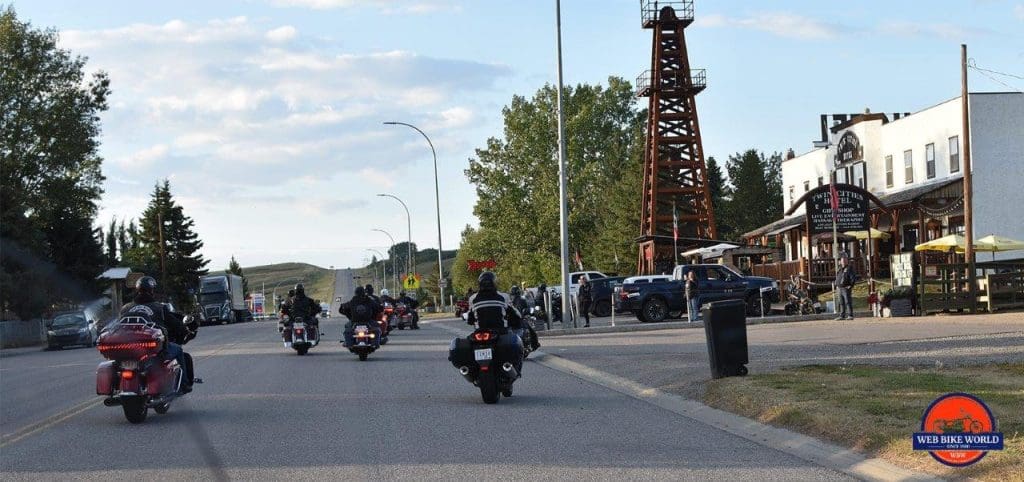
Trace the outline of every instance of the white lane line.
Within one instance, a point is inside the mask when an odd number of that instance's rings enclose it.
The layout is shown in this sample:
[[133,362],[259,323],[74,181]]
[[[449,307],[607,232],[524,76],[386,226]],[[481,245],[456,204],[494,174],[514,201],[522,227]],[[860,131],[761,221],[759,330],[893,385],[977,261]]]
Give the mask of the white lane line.
[[[9,434],[4,434],[0,440],[0,449],[35,434],[53,427],[101,404],[104,399],[100,398],[98,399],[89,399],[37,422],[22,427]],[[196,360],[203,360],[214,356],[243,342],[239,341],[237,342],[223,346],[204,356],[196,357]]]
[[[643,385],[623,377],[607,373],[567,359],[540,351],[532,352],[529,359],[549,368],[604,387],[729,433],[766,447],[780,451],[823,467],[832,469],[860,479],[886,481],[908,481],[943,480],[936,477],[911,471],[877,458],[869,458],[853,451],[784,429],[770,426],[759,422],[711,407],[699,402]],[[436,324],[439,328],[464,337],[465,332],[452,327]]]

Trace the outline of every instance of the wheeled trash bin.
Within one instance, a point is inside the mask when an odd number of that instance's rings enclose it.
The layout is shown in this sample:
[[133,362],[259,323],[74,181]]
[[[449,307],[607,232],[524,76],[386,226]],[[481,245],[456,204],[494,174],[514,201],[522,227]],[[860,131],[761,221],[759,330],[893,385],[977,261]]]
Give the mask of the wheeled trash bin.
[[749,363],[746,327],[746,303],[742,300],[727,300],[708,303],[702,310],[712,377],[716,379],[729,376],[740,376],[747,375],[748,371],[745,365]]

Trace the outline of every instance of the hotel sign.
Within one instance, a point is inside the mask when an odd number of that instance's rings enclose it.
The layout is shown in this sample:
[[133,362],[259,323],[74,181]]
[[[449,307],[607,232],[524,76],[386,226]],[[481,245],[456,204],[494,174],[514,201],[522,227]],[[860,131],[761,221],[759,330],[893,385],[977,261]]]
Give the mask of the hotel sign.
[[837,164],[841,164],[863,159],[863,151],[859,139],[853,132],[847,131],[840,139],[837,145],[837,150],[836,154]]
[[[863,231],[868,229],[870,225],[868,214],[869,210],[869,200],[859,188],[846,184],[837,184],[836,189],[838,193],[838,208],[836,223],[837,231],[841,233],[849,231]],[[833,229],[833,215],[831,203],[831,195],[827,184],[811,192],[806,200],[808,222],[811,235],[822,233],[831,233]]]

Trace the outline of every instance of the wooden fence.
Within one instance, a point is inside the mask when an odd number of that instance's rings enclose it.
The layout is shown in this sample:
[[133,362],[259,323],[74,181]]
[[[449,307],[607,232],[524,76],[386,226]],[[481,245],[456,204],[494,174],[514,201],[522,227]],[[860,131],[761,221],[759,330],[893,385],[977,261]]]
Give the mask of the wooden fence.
[[979,302],[986,304],[989,312],[1001,309],[1024,307],[1024,271],[995,274],[987,274],[983,281],[983,289],[985,294],[979,297]]

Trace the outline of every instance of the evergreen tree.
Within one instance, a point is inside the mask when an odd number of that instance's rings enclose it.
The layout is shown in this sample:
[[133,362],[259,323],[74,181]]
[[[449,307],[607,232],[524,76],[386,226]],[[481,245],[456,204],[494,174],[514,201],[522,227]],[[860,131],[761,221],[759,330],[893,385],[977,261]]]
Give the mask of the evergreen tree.
[[243,292],[245,297],[248,297],[249,293],[250,293],[247,280],[240,265],[236,260],[234,256],[232,255],[227,271],[227,273],[236,275],[241,277],[243,281]]
[[96,278],[104,266],[102,246],[92,225],[97,210],[96,203],[102,193],[102,159],[98,153],[100,127],[99,114],[107,108],[109,81],[102,71],[87,79],[84,69],[86,59],[57,48],[57,31],[33,29],[29,23],[19,21],[12,6],[0,8],[0,176],[0,305],[24,319],[38,317],[47,306],[63,301],[82,301],[99,294]]
[[731,194],[731,188],[727,183],[722,170],[716,159],[713,156],[708,158],[706,162],[708,183],[708,187],[712,205],[715,214],[717,235],[721,239],[732,239],[734,232],[729,214],[726,211],[726,204]]
[[[133,269],[140,270],[161,280],[159,292],[169,300],[181,307],[189,306],[194,302],[188,293],[189,289],[195,289],[198,284],[198,278],[208,273],[205,267],[208,263],[199,252],[203,245],[194,231],[194,221],[185,215],[182,207],[175,202],[171,193],[169,181],[165,180],[155,186],[151,201],[139,220],[138,230],[132,241],[133,245],[127,256]],[[163,239],[164,259],[164,270],[161,269],[161,234]],[[134,222],[129,225],[129,233],[135,228]],[[162,234],[160,227],[161,220],[163,224]]]
[[104,243],[106,248],[105,257],[107,266],[112,267],[118,265],[118,237],[119,233],[116,219],[112,218],[104,237]]
[[753,148],[742,153],[738,153],[729,157],[727,168],[732,185],[732,195],[725,210],[728,221],[735,228],[729,239],[736,239],[741,235],[778,219],[782,216],[781,169],[781,156],[777,152],[768,158]]

